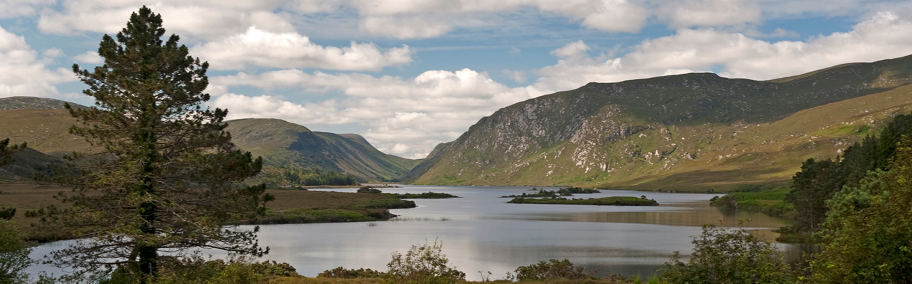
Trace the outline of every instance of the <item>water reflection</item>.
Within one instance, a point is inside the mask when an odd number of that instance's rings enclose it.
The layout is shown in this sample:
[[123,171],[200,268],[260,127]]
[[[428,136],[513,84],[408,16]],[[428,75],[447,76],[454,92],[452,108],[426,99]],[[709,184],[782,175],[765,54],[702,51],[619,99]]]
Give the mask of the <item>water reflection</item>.
[[[769,229],[783,225],[782,220],[758,214],[725,215],[708,205],[708,200],[718,194],[691,194],[626,191],[604,191],[600,194],[575,196],[581,198],[619,195],[628,196],[646,196],[664,205],[655,207],[509,204],[499,196],[523,193],[529,187],[451,187],[405,186],[401,188],[382,190],[386,192],[445,192],[462,197],[457,199],[415,200],[419,208],[391,210],[399,216],[391,222],[275,225],[261,226],[260,243],[269,246],[272,252],[265,258],[291,264],[303,275],[312,276],[337,266],[384,270],[393,252],[406,250],[412,245],[437,240],[442,241],[444,252],[455,266],[467,273],[467,278],[477,280],[489,270],[495,279],[521,266],[552,258],[567,258],[600,276],[617,273],[650,276],[677,250],[687,255],[691,249],[691,237],[699,234],[704,223],[735,227],[740,222],[767,241],[775,239],[776,234]],[[30,273],[50,269],[46,267],[33,267]],[[338,191],[352,191],[356,189],[323,189]],[[49,250],[42,245],[36,252]],[[205,252],[220,256],[219,252]],[[779,245],[785,250],[791,246]]]

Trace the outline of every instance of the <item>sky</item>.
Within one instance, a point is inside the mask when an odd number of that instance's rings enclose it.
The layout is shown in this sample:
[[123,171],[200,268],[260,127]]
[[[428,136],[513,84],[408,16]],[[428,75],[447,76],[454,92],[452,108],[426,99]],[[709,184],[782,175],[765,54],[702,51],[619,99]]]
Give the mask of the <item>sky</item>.
[[794,75],[843,63],[875,61],[912,54],[912,1],[692,0],[663,1],[655,0],[396,0],[272,0],[248,1],[196,0],[132,1],[126,0],[0,0],[0,97],[36,95],[92,105],[92,99],[80,92],[86,87],[70,71],[74,63],[85,69],[103,62],[96,52],[103,34],[114,34],[124,27],[130,14],[145,4],[161,15],[168,34],[178,34],[192,55],[210,63],[209,107],[228,108],[230,118],[277,118],[300,124],[316,131],[360,134],[383,152],[409,158],[423,158],[439,143],[454,140],[481,118],[512,104],[549,93],[577,88],[589,82],[608,82],[692,72],[713,72],[726,77],[765,80]]

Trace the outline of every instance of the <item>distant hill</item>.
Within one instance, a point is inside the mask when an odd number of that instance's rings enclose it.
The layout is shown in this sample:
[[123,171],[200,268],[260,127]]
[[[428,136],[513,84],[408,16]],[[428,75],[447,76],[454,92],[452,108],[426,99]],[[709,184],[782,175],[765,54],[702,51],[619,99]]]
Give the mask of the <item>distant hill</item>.
[[[21,96],[14,96],[12,97],[0,98],[0,111],[5,110],[19,110],[23,109],[38,110],[44,110],[63,109],[66,102],[57,99],[33,97]],[[74,103],[69,103],[73,106],[80,107],[85,107]]]
[[240,148],[251,152],[255,155],[262,156],[266,165],[281,167],[289,166],[300,167],[311,167],[342,172],[354,175],[365,181],[377,182],[398,180],[421,161],[408,159],[382,153],[361,136],[353,134],[337,134],[311,131],[303,126],[276,119],[241,119],[230,121],[227,129],[232,135],[232,141]]
[[697,73],[633,80],[616,83],[590,83],[578,89],[539,97],[508,106],[480,120],[455,141],[443,144],[409,174],[417,184],[485,184],[573,185],[660,190],[725,190],[741,184],[786,183],[804,160],[810,157],[830,157],[864,136],[875,132],[885,117],[912,111],[912,56],[877,62],[846,64],[791,77],[768,81],[723,78],[711,73]]
[[[228,130],[232,135],[232,141],[240,148],[262,156],[269,167],[312,167],[324,170],[335,171],[354,175],[363,181],[376,182],[398,180],[420,161],[407,159],[385,154],[376,149],[363,137],[353,134],[344,134],[340,135],[322,132],[313,132],[303,126],[276,119],[242,119],[229,122]],[[82,138],[69,134],[69,129],[76,121],[63,107],[64,101],[51,99],[28,97],[0,98],[0,139],[9,138],[13,144],[28,143],[29,147],[39,152],[58,157],[70,152],[97,152],[101,150],[91,145]]]
[[[65,101],[43,98],[21,97],[14,97],[0,98],[0,139],[10,138],[12,144],[28,143],[30,148],[45,153],[57,156],[61,156],[66,153],[75,151],[80,152],[93,152],[99,150],[92,146],[82,138],[69,134],[69,129],[76,121],[64,107]],[[85,107],[77,104],[69,103],[74,106]]]

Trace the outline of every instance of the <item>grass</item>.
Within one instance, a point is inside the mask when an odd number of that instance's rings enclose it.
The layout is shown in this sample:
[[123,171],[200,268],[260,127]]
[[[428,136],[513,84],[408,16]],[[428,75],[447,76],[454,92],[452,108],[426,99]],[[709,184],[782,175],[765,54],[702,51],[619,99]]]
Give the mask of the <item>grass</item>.
[[611,197],[594,198],[584,199],[549,198],[526,198],[518,197],[511,200],[507,203],[528,204],[557,204],[580,205],[605,205],[628,206],[658,206],[659,204],[655,200],[635,197],[621,196],[615,196]]
[[[310,223],[321,222],[349,222],[386,220],[394,216],[388,209],[416,207],[414,202],[402,199],[394,195],[386,194],[364,194],[337,192],[271,189],[266,192],[274,196],[275,200],[267,203],[267,215],[250,220],[243,220],[239,223],[250,224]],[[50,205],[59,206],[64,205],[53,197],[58,194],[69,192],[68,188],[57,186],[50,186],[31,184],[0,184],[0,207],[9,207],[16,208],[16,215],[10,220],[33,241],[47,241],[79,237],[60,232],[37,231],[32,225],[41,222],[39,218],[25,216],[25,212],[40,209]]]
[[788,217],[795,213],[793,205],[785,200],[790,190],[789,187],[780,186],[771,188],[756,188],[743,191],[738,191],[730,192],[724,196],[711,201],[711,205],[724,210],[743,210],[763,213],[771,216],[782,217]]

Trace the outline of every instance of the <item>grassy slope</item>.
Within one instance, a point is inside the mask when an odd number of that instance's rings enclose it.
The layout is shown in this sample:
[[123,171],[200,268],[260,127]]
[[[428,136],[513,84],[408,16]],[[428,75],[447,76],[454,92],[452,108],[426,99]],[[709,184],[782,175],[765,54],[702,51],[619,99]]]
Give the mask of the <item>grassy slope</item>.
[[[892,88],[909,82],[912,56],[869,64],[853,64],[830,68],[773,82],[725,79],[709,74],[692,74],[631,81],[617,84],[591,84],[580,89],[537,98],[505,108],[481,120],[450,146],[427,159],[432,165],[420,165],[418,169],[427,170],[414,182],[434,184],[507,184],[572,185],[684,191],[726,190],[743,183],[786,183],[804,160],[810,157],[830,157],[876,128],[885,116],[912,110],[912,87]],[[514,148],[497,148],[499,141]]]
[[12,143],[18,144],[26,142],[30,148],[53,155],[60,155],[74,151],[87,152],[96,150],[90,144],[80,137],[69,134],[69,128],[77,122],[65,109],[16,109],[14,110],[0,110],[0,137],[9,137]]
[[339,171],[355,175],[367,181],[389,181],[399,179],[420,161],[407,159],[385,154],[373,147],[362,137],[350,134],[342,135],[323,132],[313,132],[302,126],[276,119],[242,119],[229,122],[228,131],[232,133],[233,142],[241,148],[263,157],[267,165],[280,166],[318,167],[324,169]]

